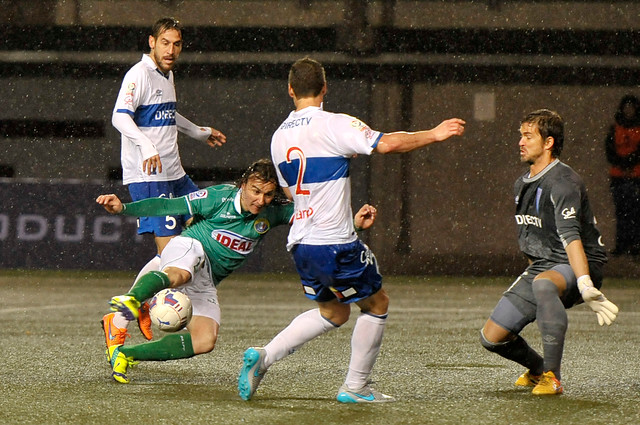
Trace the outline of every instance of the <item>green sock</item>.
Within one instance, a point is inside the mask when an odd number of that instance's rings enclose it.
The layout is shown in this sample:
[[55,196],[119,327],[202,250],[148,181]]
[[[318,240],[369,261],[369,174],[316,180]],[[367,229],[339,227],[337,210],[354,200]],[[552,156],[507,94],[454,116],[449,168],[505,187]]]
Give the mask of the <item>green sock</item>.
[[151,272],[144,274],[134,285],[126,295],[133,296],[134,298],[142,303],[149,298],[153,297],[156,293],[163,289],[170,287],[170,282],[167,274],[160,271],[151,271]]
[[190,333],[177,333],[167,335],[159,340],[141,344],[128,346],[124,346],[120,347],[120,351],[127,357],[131,357],[135,360],[152,361],[160,361],[187,358],[195,356]]

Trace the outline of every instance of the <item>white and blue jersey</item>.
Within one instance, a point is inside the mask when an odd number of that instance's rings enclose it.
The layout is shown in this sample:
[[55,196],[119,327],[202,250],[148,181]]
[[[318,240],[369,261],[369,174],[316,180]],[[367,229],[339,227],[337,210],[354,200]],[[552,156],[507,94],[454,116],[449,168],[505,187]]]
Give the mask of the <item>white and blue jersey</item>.
[[320,107],[311,106],[298,111],[293,111],[272,136],[271,155],[278,174],[280,185],[289,189],[293,197],[295,208],[294,221],[289,233],[287,248],[291,249],[295,244],[324,245],[351,243],[357,239],[353,224],[353,215],[351,206],[350,159],[357,154],[370,155],[383,134],[375,131],[358,119],[348,115],[323,111]]
[[[178,128],[176,124],[176,96],[172,70],[166,75],[161,72],[149,55],[144,54],[141,60],[126,73],[113,112],[113,122],[122,135],[121,161],[123,170],[123,184],[141,182],[178,180],[186,174],[180,162],[177,140]],[[162,172],[148,175],[143,171],[142,165],[143,161],[159,153],[162,163]],[[123,125],[117,114],[129,114],[136,126]]]

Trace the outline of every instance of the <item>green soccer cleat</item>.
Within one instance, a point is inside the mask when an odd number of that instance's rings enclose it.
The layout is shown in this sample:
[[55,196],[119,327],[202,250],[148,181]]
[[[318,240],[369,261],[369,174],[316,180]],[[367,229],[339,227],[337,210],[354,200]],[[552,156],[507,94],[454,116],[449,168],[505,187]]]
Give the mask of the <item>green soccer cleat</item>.
[[537,395],[559,395],[563,393],[563,387],[560,381],[556,378],[554,373],[551,371],[544,372],[538,384],[532,389],[532,394]]
[[354,390],[344,385],[340,388],[336,399],[342,403],[373,403],[396,402],[395,398],[381,393],[370,388],[368,384],[359,389]]
[[238,388],[240,397],[244,400],[250,400],[256,391],[267,370],[267,369],[264,365],[264,359],[266,355],[266,351],[262,348],[252,347],[245,351],[243,359],[243,365],[238,378]]
[[135,361],[131,357],[127,357],[119,351],[120,346],[110,346],[107,350],[111,360],[110,362],[113,370],[112,375],[113,379],[118,382],[123,383],[129,383],[130,381],[126,374],[128,367],[139,363]]
[[118,311],[122,313],[127,320],[132,321],[137,320],[139,316],[140,302],[132,296],[126,295],[112,297],[109,303],[112,311]]
[[515,381],[514,385],[517,387],[535,387],[539,382],[543,375],[535,375],[531,374],[529,370],[524,373]]

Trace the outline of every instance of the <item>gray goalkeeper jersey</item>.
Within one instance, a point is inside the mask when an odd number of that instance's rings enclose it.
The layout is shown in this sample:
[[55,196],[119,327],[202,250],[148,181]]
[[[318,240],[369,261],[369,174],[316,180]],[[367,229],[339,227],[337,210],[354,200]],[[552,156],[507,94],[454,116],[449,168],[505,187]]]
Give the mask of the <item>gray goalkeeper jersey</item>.
[[596,220],[592,212],[588,199],[585,186],[581,178],[572,168],[556,159],[537,175],[529,179],[528,172],[517,180],[514,185],[516,209],[515,220],[517,225],[519,245],[522,252],[533,261],[544,260],[556,263],[569,263],[565,248],[570,242],[580,239],[583,244],[588,261],[604,263],[607,259],[600,233],[596,226]]

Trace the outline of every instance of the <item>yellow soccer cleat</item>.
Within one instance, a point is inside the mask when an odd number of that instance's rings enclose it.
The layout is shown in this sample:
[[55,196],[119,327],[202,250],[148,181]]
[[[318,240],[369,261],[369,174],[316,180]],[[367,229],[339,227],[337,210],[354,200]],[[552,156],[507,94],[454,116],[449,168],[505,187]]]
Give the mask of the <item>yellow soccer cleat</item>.
[[516,380],[514,385],[517,387],[535,387],[539,382],[542,376],[543,375],[535,375],[531,374],[529,370],[524,373]]
[[112,297],[109,303],[113,312],[118,311],[122,313],[127,320],[132,321],[138,319],[139,316],[140,302],[132,296],[126,295]]
[[539,383],[532,389],[532,394],[537,395],[559,395],[563,393],[563,388],[561,382],[557,379],[552,371],[544,372]]
[[130,381],[126,374],[129,366],[133,366],[139,362],[134,361],[132,357],[127,357],[119,351],[120,346],[116,346],[114,345],[107,350],[112,368],[112,376],[115,381],[122,383],[129,383]]
[[153,338],[153,334],[151,326],[152,322],[149,313],[149,306],[148,302],[144,302],[139,309],[139,315],[137,320],[138,322],[138,326],[142,334],[146,340],[150,340]]

